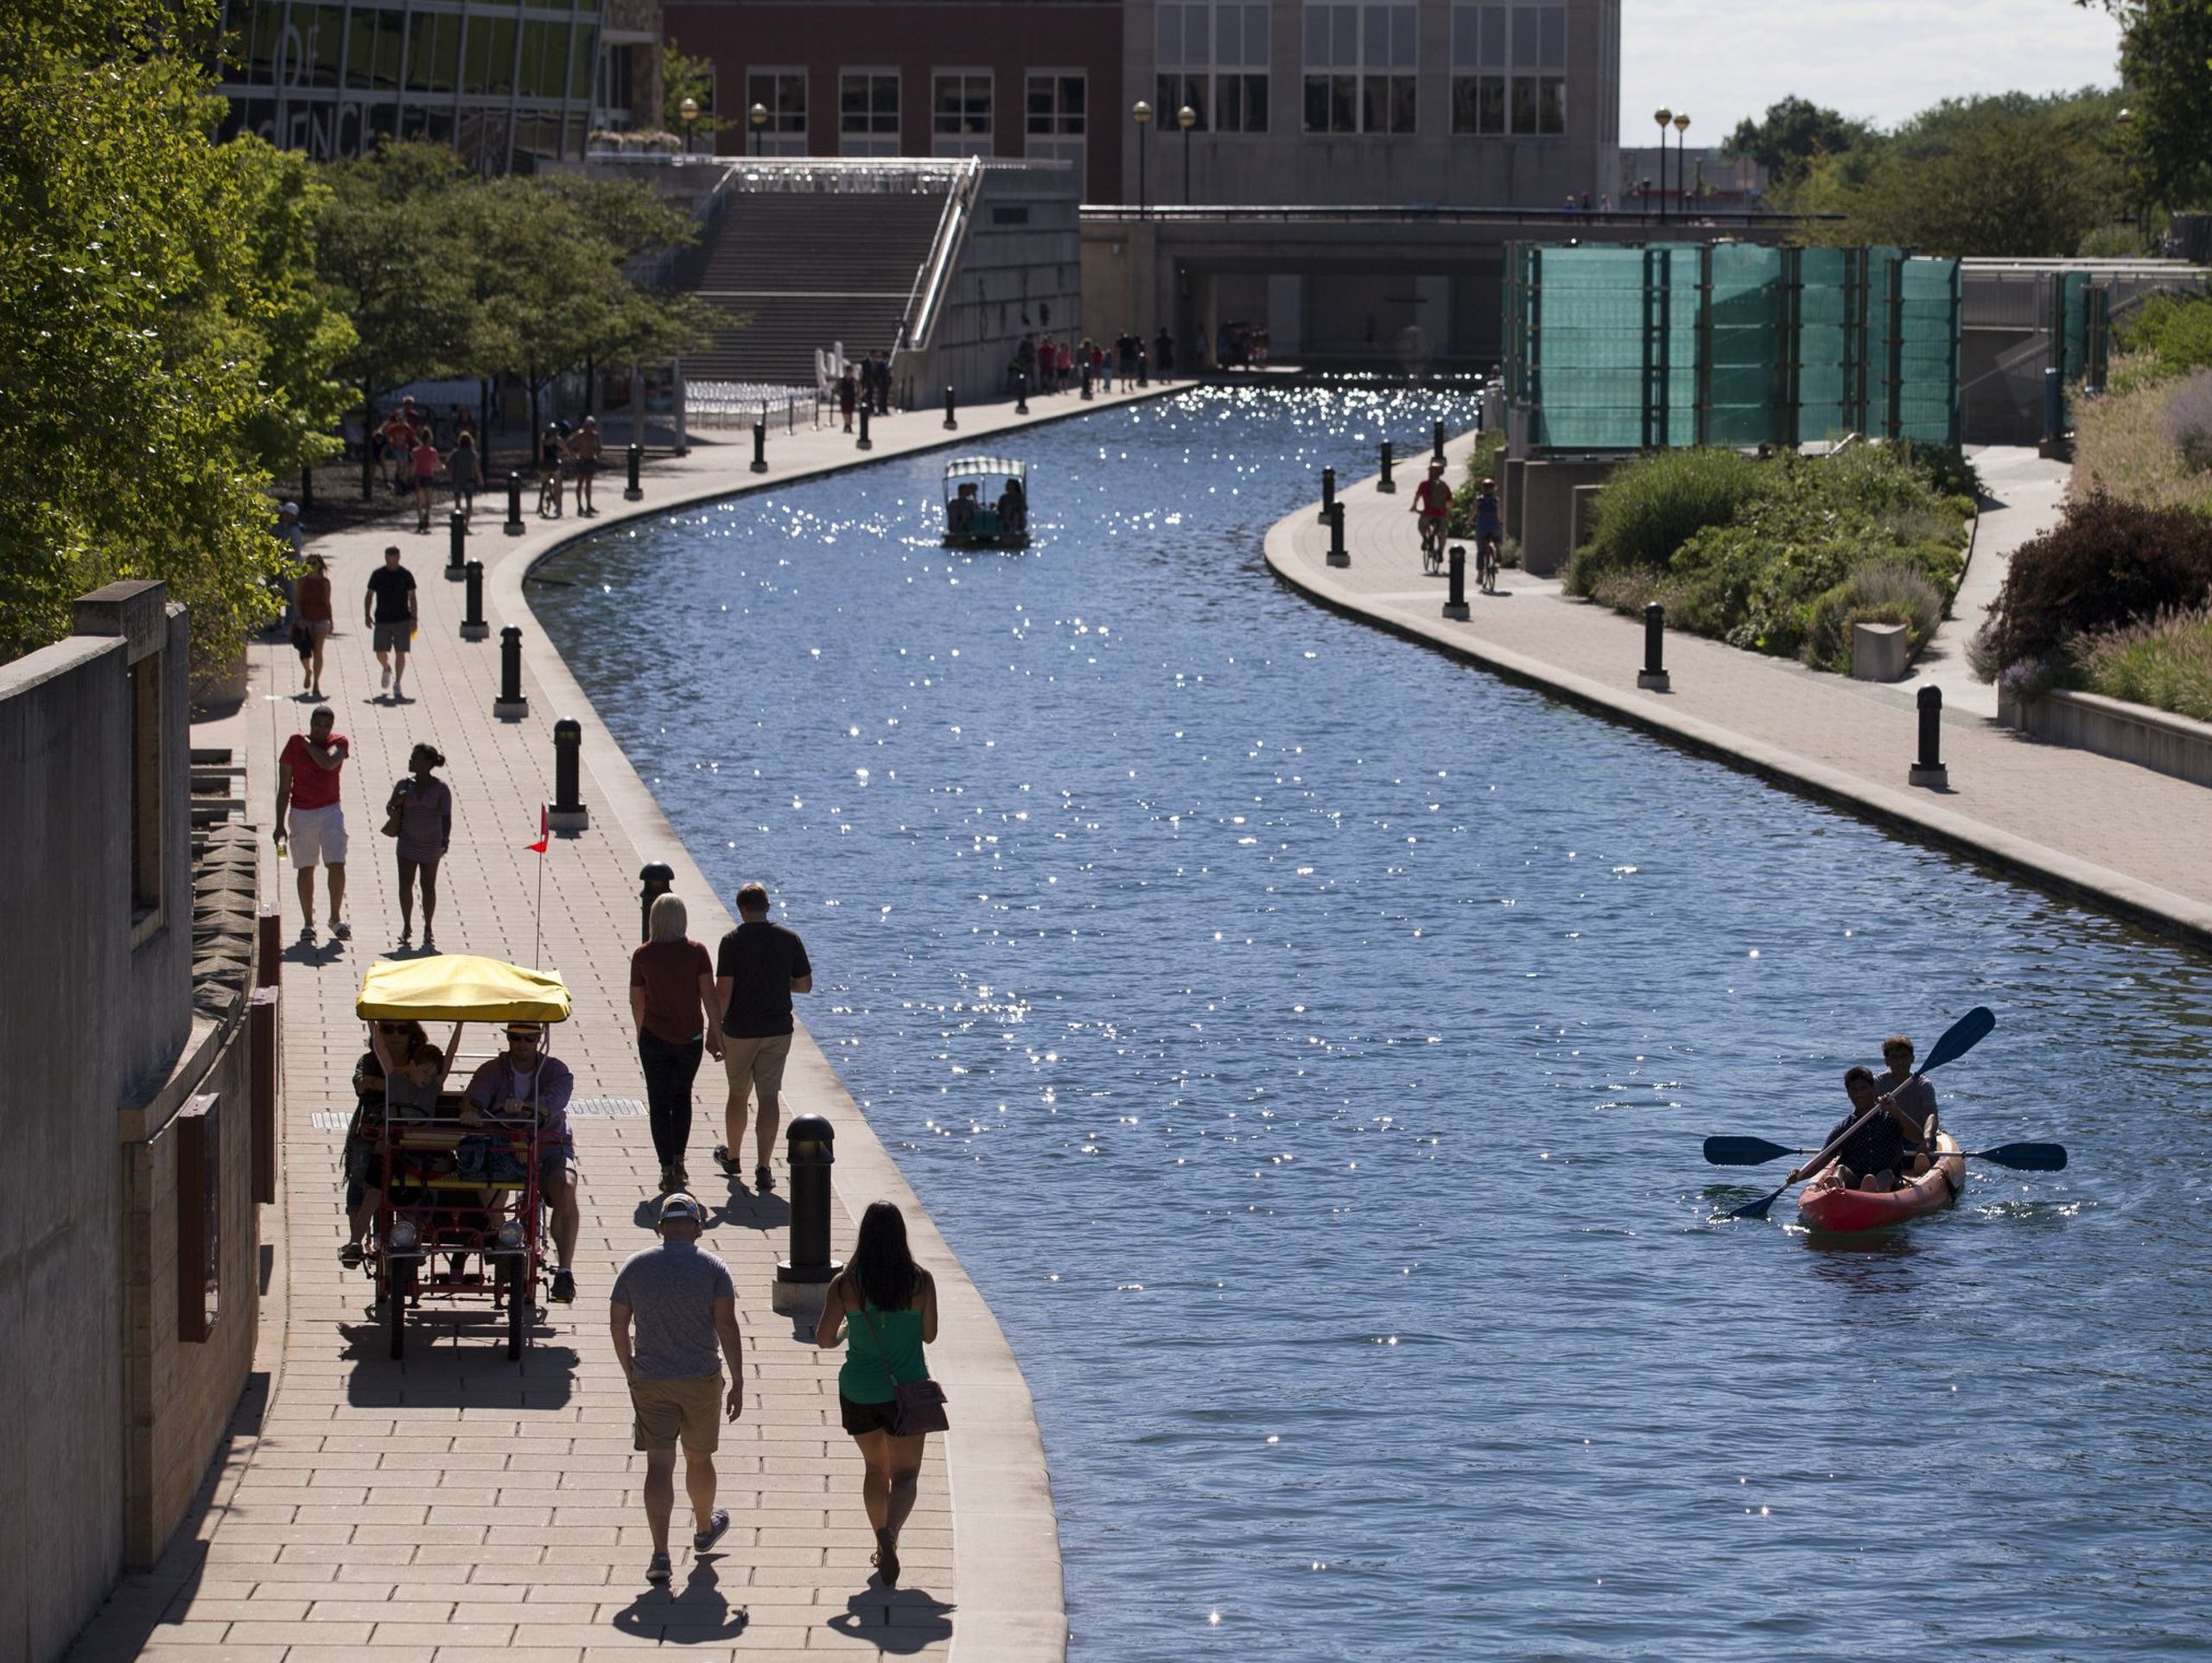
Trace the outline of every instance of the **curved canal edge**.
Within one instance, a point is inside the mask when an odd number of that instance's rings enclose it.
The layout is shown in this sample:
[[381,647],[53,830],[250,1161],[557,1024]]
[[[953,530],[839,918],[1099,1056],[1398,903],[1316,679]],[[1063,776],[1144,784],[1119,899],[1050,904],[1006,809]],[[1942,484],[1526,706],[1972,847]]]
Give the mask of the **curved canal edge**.
[[[1942,745],[1961,788],[1942,793],[1884,784],[1878,769],[1904,778],[1915,746],[1911,695],[1897,688],[1851,682],[1688,635],[1668,635],[1671,693],[1635,688],[1643,651],[1641,624],[1560,594],[1558,584],[1507,571],[1499,584],[1523,603],[1513,617],[1469,589],[1473,621],[1443,619],[1441,580],[1423,577],[1408,498],[1378,493],[1376,475],[1340,490],[1351,565],[1331,568],[1319,499],[1268,527],[1262,549],[1267,565],[1286,586],[1325,607],[1848,812],[2209,952],[2212,949],[2212,882],[2202,869],[2203,788],[2089,754],[2031,742],[1982,720],[1947,713]],[[2110,834],[2109,863],[2049,842],[2052,804],[2077,804],[2083,842]],[[1446,444],[1454,478],[1473,447],[1471,433]],[[2197,894],[2167,886],[2178,881],[2199,886]],[[1618,684],[1600,677],[1618,664]],[[2193,873],[2184,850],[2199,850]]]
[[[1051,1663],[1065,1656],[1068,1631],[1056,1510],[1032,1394],[997,1320],[803,1022],[798,1023],[787,1074],[791,1098],[829,1113],[837,1130],[834,1189],[847,1216],[846,1240],[868,1202],[888,1199],[906,1214],[916,1256],[938,1275],[942,1334],[931,1356],[934,1374],[946,1387],[952,1427],[944,1444],[955,1545],[951,1654],[962,1663]],[[546,710],[582,724],[582,763],[594,789],[595,831],[626,841],[637,863],[659,859],[675,869],[675,890],[687,897],[694,938],[714,940],[735,924],[718,895],[531,612],[524,587],[531,571],[578,543],[621,525],[716,502],[809,484],[841,473],[1188,390],[1185,382],[1017,416],[1007,405],[964,411],[963,434],[920,428],[925,414],[876,433],[874,451],[855,460],[836,441],[792,447],[819,456],[761,480],[747,473],[734,446],[725,468],[702,468],[675,495],[649,503],[611,505],[591,521],[548,540],[506,549],[484,564],[487,615],[521,626],[524,668],[545,695]]]

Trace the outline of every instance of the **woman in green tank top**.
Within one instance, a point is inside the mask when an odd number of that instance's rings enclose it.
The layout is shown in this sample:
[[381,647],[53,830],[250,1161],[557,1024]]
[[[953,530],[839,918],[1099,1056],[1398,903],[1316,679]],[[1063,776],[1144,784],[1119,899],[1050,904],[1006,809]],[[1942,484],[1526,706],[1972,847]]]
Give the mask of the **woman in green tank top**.
[[843,1428],[855,1438],[866,1465],[862,1499],[879,1546],[874,1561],[884,1587],[895,1586],[899,1572],[897,1546],[899,1531],[915,1504],[926,1435],[896,1438],[891,1432],[897,1385],[928,1378],[923,1347],[938,1336],[938,1311],[933,1279],[911,1257],[903,1216],[896,1206],[879,1201],[865,1210],[852,1260],[829,1286],[815,1339],[826,1350],[845,1342],[847,1354],[838,1378]]

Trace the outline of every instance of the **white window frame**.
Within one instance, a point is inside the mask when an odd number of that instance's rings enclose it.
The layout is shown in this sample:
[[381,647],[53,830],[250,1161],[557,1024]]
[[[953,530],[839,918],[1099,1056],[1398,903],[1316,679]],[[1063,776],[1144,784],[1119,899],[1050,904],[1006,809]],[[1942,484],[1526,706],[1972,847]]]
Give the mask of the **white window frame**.
[[[1301,16],[1300,130],[1308,136],[1412,137],[1420,129],[1418,6],[1407,0],[1306,0]],[[1325,81],[1328,121],[1317,127],[1309,119],[1314,82]],[[1348,93],[1351,102],[1349,125],[1337,125],[1335,112],[1337,98]],[[1409,121],[1397,125],[1396,114],[1402,98],[1409,105]],[[1379,44],[1375,37],[1379,20],[1382,38]]]
[[[1024,70],[1022,86],[1023,154],[1030,159],[1065,161],[1071,164],[1079,192],[1086,179],[1088,120],[1090,107],[1088,70],[1079,67],[1032,67]],[[1033,129],[1030,104],[1031,83],[1041,79],[1052,84],[1052,111],[1046,118],[1052,125],[1042,133]],[[1083,111],[1071,118],[1081,124],[1071,130],[1061,124],[1071,119],[1060,103],[1061,85],[1071,79],[1084,86]]]
[[[930,109],[931,155],[942,156],[990,156],[995,154],[995,135],[997,110],[995,75],[988,67],[939,67],[932,68],[930,82]],[[974,82],[982,82],[984,106],[981,133],[942,131],[938,102],[941,87],[950,80],[960,83],[963,122],[966,115],[965,101]]]
[[[894,156],[900,154],[900,128],[903,118],[903,78],[897,65],[846,65],[838,69],[837,118],[838,154],[845,156]],[[848,79],[866,77],[870,84],[869,109],[865,117],[870,124],[864,130],[849,130],[846,124],[845,99]],[[874,83],[888,79],[893,88],[893,105],[888,130],[877,129],[873,124],[879,119],[873,108]]]
[[[1231,138],[1266,135],[1275,104],[1271,73],[1273,8],[1262,0],[1160,0],[1154,11],[1154,101],[1159,113],[1156,119],[1163,134],[1178,131],[1177,113],[1187,101],[1200,117],[1192,130]],[[1226,80],[1238,83],[1239,121],[1234,128],[1221,127],[1222,86]],[[1206,13],[1205,50],[1200,54],[1188,51],[1187,12]],[[1246,81],[1260,82],[1268,108],[1262,119],[1255,124],[1246,113]],[[1222,54],[1222,15],[1237,13],[1239,43],[1233,59]],[[1173,50],[1162,50],[1162,31],[1171,16],[1175,19]],[[1258,44],[1253,45],[1250,24],[1260,24]]]
[[[803,156],[807,154],[808,126],[813,115],[810,78],[805,66],[781,65],[747,65],[744,71],[745,101],[737,120],[742,130],[741,150],[752,155],[756,137],[750,123],[750,110],[754,102],[766,102],[771,113],[770,124],[758,134],[759,152],[764,156]],[[797,79],[802,95],[797,129],[779,128],[778,122],[784,115],[774,100],[757,98],[753,82],[761,77],[772,80]],[[724,143],[736,143],[741,135],[726,130],[719,136]]]
[[[1560,138],[1567,136],[1568,7],[1559,0],[1484,0],[1484,4],[1455,3],[1452,10],[1452,133],[1458,137]],[[1462,125],[1459,111],[1470,95],[1464,84],[1474,81],[1475,125]],[[1498,101],[1495,121],[1487,119],[1483,101],[1491,96]]]

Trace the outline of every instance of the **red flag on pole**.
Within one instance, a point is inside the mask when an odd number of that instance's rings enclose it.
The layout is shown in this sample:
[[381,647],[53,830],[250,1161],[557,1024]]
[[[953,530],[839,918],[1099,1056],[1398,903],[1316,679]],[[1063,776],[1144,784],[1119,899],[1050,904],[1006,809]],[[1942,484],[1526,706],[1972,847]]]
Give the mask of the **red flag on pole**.
[[537,840],[526,847],[532,852],[543,854],[547,851],[550,840],[550,824],[546,805],[541,803],[540,825]]

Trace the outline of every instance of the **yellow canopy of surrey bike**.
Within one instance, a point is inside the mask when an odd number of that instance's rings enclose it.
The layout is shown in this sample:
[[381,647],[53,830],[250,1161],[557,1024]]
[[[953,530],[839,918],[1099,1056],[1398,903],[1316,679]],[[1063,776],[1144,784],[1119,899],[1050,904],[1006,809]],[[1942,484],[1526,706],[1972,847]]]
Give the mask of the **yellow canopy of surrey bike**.
[[410,1019],[429,1022],[563,1021],[571,1013],[570,994],[559,974],[523,968],[496,959],[467,955],[441,955],[404,962],[383,961],[372,965],[356,1003],[357,1013],[362,1019]]

